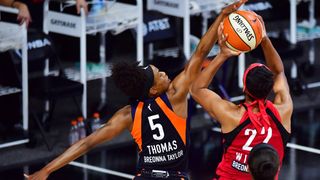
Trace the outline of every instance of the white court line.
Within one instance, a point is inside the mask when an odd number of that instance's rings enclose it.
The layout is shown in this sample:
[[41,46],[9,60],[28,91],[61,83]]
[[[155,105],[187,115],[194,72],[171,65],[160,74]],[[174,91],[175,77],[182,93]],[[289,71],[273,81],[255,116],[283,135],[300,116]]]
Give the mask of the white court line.
[[242,100],[246,99],[245,98],[245,96],[244,95],[240,95],[240,96],[231,97],[229,100],[229,101],[234,102]]
[[287,143],[287,147],[290,147],[291,148],[300,150],[309,152],[311,153],[320,154],[320,150],[315,148],[308,147],[296,144],[291,143]]
[[121,177],[128,179],[132,179],[135,177],[132,175],[124,173],[111,170],[99,167],[86,164],[73,161],[69,163],[69,164],[74,166],[83,168],[99,172],[113,175]]
[[[292,143],[287,143],[287,147],[294,149],[295,149],[308,152],[318,154],[320,154],[320,149],[313,148],[309,147],[296,144]],[[215,127],[214,127],[210,130],[217,132],[221,132],[221,128]]]

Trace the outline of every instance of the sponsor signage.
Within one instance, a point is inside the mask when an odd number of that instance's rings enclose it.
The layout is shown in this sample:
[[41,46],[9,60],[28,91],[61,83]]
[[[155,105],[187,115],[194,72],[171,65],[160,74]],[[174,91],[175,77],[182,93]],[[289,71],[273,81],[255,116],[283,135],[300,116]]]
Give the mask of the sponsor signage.
[[175,35],[175,28],[168,16],[165,16],[158,13],[145,13],[144,18],[144,24],[143,28],[144,42],[148,42],[160,40],[168,38],[176,36]]
[[147,5],[147,9],[150,10],[156,10],[164,13],[170,15],[180,17],[184,17],[185,11],[188,5],[187,6],[186,0],[148,0]]
[[52,32],[69,35],[70,36],[76,37],[80,37],[81,35],[81,31],[80,26],[81,18],[77,16],[66,14],[49,11],[48,14],[48,29]]

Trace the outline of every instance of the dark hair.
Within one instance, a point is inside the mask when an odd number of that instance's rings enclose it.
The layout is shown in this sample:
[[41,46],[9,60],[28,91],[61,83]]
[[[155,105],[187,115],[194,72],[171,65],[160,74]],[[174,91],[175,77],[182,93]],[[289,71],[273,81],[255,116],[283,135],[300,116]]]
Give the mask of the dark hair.
[[111,76],[116,86],[127,95],[132,99],[140,99],[144,92],[142,90],[145,85],[147,81],[147,79],[146,75],[140,67],[139,67],[137,62],[131,63],[123,61],[124,62],[119,62],[114,64],[112,68],[112,76]]
[[260,67],[253,68],[253,69],[249,71],[247,76],[246,79],[246,88],[253,97],[251,98],[256,98],[260,99],[263,98],[267,98],[272,89],[274,84],[273,73],[265,67],[264,66],[260,66]]
[[251,151],[249,155],[248,160],[249,169],[253,178],[256,180],[274,180],[279,168],[279,157],[277,151],[271,145],[263,143],[256,145]]

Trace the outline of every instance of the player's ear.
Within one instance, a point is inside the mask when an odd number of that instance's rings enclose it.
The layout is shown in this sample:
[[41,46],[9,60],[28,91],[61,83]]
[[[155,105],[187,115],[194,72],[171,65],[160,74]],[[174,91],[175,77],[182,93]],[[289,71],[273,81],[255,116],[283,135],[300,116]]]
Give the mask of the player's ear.
[[152,97],[153,96],[157,95],[158,91],[156,87],[154,86],[152,86],[149,91],[149,93]]

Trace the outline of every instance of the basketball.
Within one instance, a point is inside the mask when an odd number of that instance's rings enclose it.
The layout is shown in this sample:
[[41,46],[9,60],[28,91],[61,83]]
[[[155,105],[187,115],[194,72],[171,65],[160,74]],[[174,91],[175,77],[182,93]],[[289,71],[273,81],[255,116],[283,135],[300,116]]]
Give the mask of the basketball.
[[239,10],[232,13],[227,17],[223,20],[224,30],[223,28],[223,33],[224,35],[228,34],[228,37],[226,41],[226,45],[231,49],[235,51],[247,52],[252,50],[256,48],[260,43],[262,38],[262,25],[260,21],[253,12],[249,11]]

